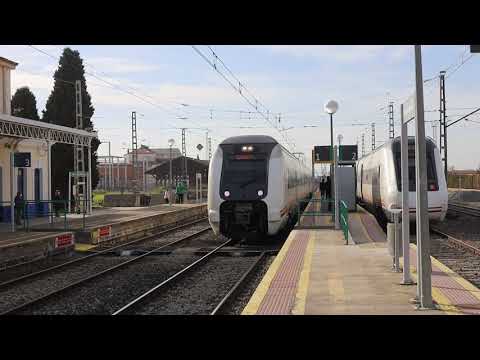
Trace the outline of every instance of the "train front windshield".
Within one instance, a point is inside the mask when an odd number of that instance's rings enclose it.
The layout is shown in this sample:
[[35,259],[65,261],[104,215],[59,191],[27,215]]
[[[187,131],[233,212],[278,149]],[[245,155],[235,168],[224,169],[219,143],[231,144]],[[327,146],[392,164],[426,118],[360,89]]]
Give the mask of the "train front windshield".
[[224,162],[224,165],[222,173],[222,179],[224,184],[236,185],[241,187],[253,183],[260,185],[266,185],[266,159],[236,159],[235,156],[231,156],[231,158]]
[[[428,191],[437,191],[439,190],[435,164],[434,149],[434,145],[428,141],[426,142],[427,172],[427,187]],[[409,192],[416,192],[415,154],[415,145],[409,138],[408,151],[408,162]],[[400,143],[396,143],[393,149],[395,162],[395,168],[397,175],[397,183],[398,191],[402,191],[401,174],[401,158]]]

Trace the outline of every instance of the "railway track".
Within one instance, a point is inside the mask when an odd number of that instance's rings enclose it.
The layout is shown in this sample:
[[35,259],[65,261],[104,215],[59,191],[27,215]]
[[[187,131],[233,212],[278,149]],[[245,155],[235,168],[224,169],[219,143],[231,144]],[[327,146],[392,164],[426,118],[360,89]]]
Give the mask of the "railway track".
[[[182,244],[188,240],[192,240],[209,231],[211,231],[211,227],[207,227],[188,235],[174,241],[169,242],[160,246],[154,248],[137,256],[135,256],[131,259],[112,266],[68,284],[62,287],[49,292],[19,305],[12,307],[0,314],[1,315],[10,315],[22,313],[31,313],[35,311],[35,307],[39,307],[46,302],[53,299],[60,302],[62,296],[68,296],[68,291],[84,286],[98,278],[125,268],[133,263],[142,261],[144,259],[148,256],[160,250],[168,248],[172,250],[177,246]],[[112,249],[108,249],[104,251],[109,251]]]
[[94,252],[87,255],[63,262],[54,266],[45,267],[41,266],[41,263],[46,263],[45,259],[37,259],[19,264],[14,265],[5,269],[0,272],[0,279],[7,277],[4,273],[13,272],[23,266],[38,266],[40,270],[23,274],[20,276],[13,276],[7,280],[0,280],[0,291],[10,286],[17,285],[22,282],[29,281],[52,272],[65,269],[69,267],[83,263],[113,251],[118,251],[124,249],[128,249],[129,247],[154,240],[161,236],[196,225],[207,220],[207,218],[202,218],[184,224],[168,228],[152,235],[150,235],[116,245],[103,247],[103,249]]
[[[228,240],[189,265],[185,267],[165,280],[151,288],[138,297],[114,312],[112,315],[161,314],[203,314],[218,315],[227,313],[227,309],[234,301],[236,296],[247,284],[251,276],[258,268],[269,254],[276,253],[276,250],[262,251],[251,259],[252,255],[240,265],[231,257],[217,256],[221,249],[231,244],[233,240]],[[229,278],[228,272],[237,272]],[[244,257],[240,249],[240,257]],[[237,268],[242,268],[241,272]]]
[[431,227],[430,231],[434,234],[440,236],[432,239],[431,246],[431,255],[440,261],[461,276],[476,286],[480,288],[480,248],[466,242],[466,241],[458,239],[444,232]]
[[448,206],[448,210],[452,210],[452,211],[461,213],[469,215],[476,217],[480,217],[480,208],[476,208],[467,206],[461,204],[449,202]]

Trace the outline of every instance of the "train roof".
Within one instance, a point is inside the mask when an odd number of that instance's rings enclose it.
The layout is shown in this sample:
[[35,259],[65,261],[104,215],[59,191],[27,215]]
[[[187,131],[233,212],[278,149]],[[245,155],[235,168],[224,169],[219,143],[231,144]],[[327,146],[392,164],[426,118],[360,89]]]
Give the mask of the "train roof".
[[243,136],[238,136],[230,137],[221,142],[221,144],[243,144],[247,143],[252,144],[263,144],[267,143],[278,144],[278,143],[273,137],[265,135],[241,135]]

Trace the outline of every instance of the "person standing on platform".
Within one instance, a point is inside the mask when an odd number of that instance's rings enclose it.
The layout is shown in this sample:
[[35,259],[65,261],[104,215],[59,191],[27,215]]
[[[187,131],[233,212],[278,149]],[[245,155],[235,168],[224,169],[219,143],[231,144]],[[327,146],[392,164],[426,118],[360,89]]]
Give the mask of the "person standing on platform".
[[184,199],[184,195],[186,191],[186,188],[182,180],[177,186],[176,191],[178,198],[179,203],[183,203]]
[[54,199],[53,198],[54,202],[53,205],[55,213],[55,217],[59,217],[59,212],[61,205],[61,203],[60,203],[62,199],[61,200],[60,190],[57,189],[55,192]]
[[330,200],[331,200],[331,179],[329,175],[325,184],[325,192],[326,198],[328,201],[328,209],[330,212],[331,208],[331,204],[332,204]]
[[15,224],[18,225],[22,225],[21,221],[23,210],[24,205],[23,196],[21,192],[17,192],[16,196],[14,200],[15,221]]
[[320,188],[321,198],[324,198],[325,194],[325,180],[326,179],[322,178],[320,184]]
[[168,190],[165,190],[164,195],[164,199],[165,203],[169,204],[167,203],[169,203],[169,199],[168,196],[169,198]]

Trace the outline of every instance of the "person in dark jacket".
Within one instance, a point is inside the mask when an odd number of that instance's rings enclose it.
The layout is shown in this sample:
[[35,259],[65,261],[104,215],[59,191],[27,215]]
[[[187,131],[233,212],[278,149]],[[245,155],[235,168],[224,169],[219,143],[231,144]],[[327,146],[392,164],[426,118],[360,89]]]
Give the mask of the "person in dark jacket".
[[320,184],[321,199],[322,198],[324,198],[325,194],[325,180],[326,179],[322,178]]
[[24,203],[23,198],[23,196],[21,192],[17,192],[16,196],[14,200],[15,220],[15,224],[18,225],[22,225],[21,220],[23,212]]
[[331,204],[332,204],[330,200],[331,200],[331,179],[329,175],[325,184],[325,190],[326,198],[328,201],[328,211],[332,210],[331,209]]
[[53,205],[55,213],[55,217],[59,217],[59,211],[61,207],[61,205],[60,201],[62,200],[61,197],[60,190],[56,190],[55,192],[54,199],[53,198],[54,202]]

